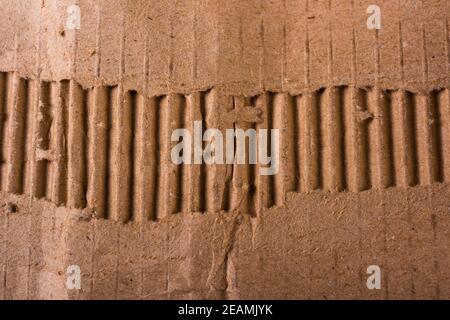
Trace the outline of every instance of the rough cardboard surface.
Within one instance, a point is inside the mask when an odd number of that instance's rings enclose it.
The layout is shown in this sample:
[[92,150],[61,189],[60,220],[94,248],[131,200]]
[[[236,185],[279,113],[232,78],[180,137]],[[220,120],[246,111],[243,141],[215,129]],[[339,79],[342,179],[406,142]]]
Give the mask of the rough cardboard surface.
[[[3,22],[0,39],[1,187],[0,297],[7,299],[63,298],[67,299],[124,298],[157,299],[368,298],[450,298],[449,258],[450,166],[449,1],[377,1],[382,10],[383,28],[369,31],[366,26],[368,1],[162,1],[1,1]],[[201,121],[206,128],[281,129],[280,172],[274,177],[259,176],[257,165],[175,165],[170,161],[171,133],[175,128],[193,129],[193,121]],[[79,265],[82,272],[82,290],[67,290],[65,283],[67,266]],[[72,4],[81,6],[81,30],[65,30],[66,8]],[[382,290],[368,291],[366,268],[378,264],[382,270]]]
[[[357,195],[346,193],[335,195],[318,192],[308,195],[289,195],[287,208],[269,210],[256,219],[239,211],[232,214],[188,214],[174,215],[160,222],[123,224],[106,220],[97,220],[76,210],[59,209],[45,202],[35,202],[23,197],[3,195],[4,200],[16,204],[18,208],[14,213],[3,207],[0,216],[2,231],[1,275],[4,280],[0,292],[3,298],[131,299],[210,299],[215,298],[252,299],[284,299],[303,298],[326,299],[340,298],[385,299],[419,298],[450,299],[449,214],[449,202],[450,190],[448,185],[434,185],[429,187],[411,188],[392,188],[386,191],[366,191]],[[382,277],[383,289],[372,291],[366,288],[366,268],[374,263],[383,269]],[[80,265],[82,273],[81,291],[67,290],[65,286],[67,265]]]
[[[10,22],[2,25],[2,43],[0,49],[0,69],[4,71],[18,70],[21,75],[48,80],[74,79],[87,88],[99,82],[111,85],[122,83],[125,89],[133,89],[153,95],[198,91],[213,87],[221,88],[228,93],[249,96],[266,91],[287,91],[296,94],[330,85],[372,86],[377,82],[384,87],[397,89],[401,86],[413,90],[448,87],[448,26],[449,4],[447,0],[385,0],[375,1],[382,11],[382,27],[379,31],[367,29],[367,8],[374,3],[368,0],[353,1],[303,0],[270,1],[206,0],[170,1],[164,0],[104,1],[100,0],[18,1],[2,0],[1,20]],[[81,8],[81,30],[64,30],[67,18],[67,7],[75,3]]]

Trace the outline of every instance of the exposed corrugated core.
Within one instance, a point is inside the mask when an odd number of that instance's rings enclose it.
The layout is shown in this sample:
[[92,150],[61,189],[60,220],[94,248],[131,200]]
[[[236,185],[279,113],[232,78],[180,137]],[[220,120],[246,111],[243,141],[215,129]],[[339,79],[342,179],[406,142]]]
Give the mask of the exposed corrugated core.
[[[450,91],[446,89],[419,94],[401,90],[383,91],[376,87],[362,89],[350,86],[330,87],[302,95],[292,96],[286,93],[266,93],[250,98],[225,96],[215,89],[184,95],[176,94],[147,98],[134,91],[124,91],[121,86],[96,88],[85,90],[73,81],[46,82],[23,79],[12,73],[0,73],[1,140],[1,188],[8,192],[43,198],[62,206],[92,209],[98,217],[122,222],[155,220],[180,212],[210,212],[229,211],[238,208],[255,216],[263,209],[283,205],[287,192],[307,193],[316,190],[336,192],[345,191],[358,192],[374,188],[381,189],[396,186],[415,186],[450,181]],[[211,128],[224,129],[280,129],[280,171],[273,177],[259,175],[259,165],[174,165],[169,155],[176,142],[171,142],[171,134],[177,127],[194,131],[194,121],[203,121],[203,131]],[[262,121],[257,123],[223,121],[218,118],[219,109],[238,112],[248,106],[262,109]]]

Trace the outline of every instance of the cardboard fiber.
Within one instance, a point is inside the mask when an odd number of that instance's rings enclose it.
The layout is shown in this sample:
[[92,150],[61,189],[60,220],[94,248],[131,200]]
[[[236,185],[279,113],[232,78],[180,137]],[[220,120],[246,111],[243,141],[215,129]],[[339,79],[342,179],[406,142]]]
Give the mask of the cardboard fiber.
[[[328,1],[140,0],[17,1],[1,0],[0,31],[0,156],[0,298],[10,299],[448,299],[450,294],[449,256],[450,168],[449,1],[443,0],[408,1],[379,0],[381,29],[367,28],[369,1],[332,0]],[[280,129],[280,168],[275,176],[261,176],[258,164],[175,165],[170,158],[172,131],[181,127],[191,132],[198,121],[207,129]],[[369,266],[378,266],[381,271],[381,289],[368,290]],[[79,291],[67,285],[69,267],[79,267],[81,282]],[[80,29],[68,27],[74,4],[80,9]]]

